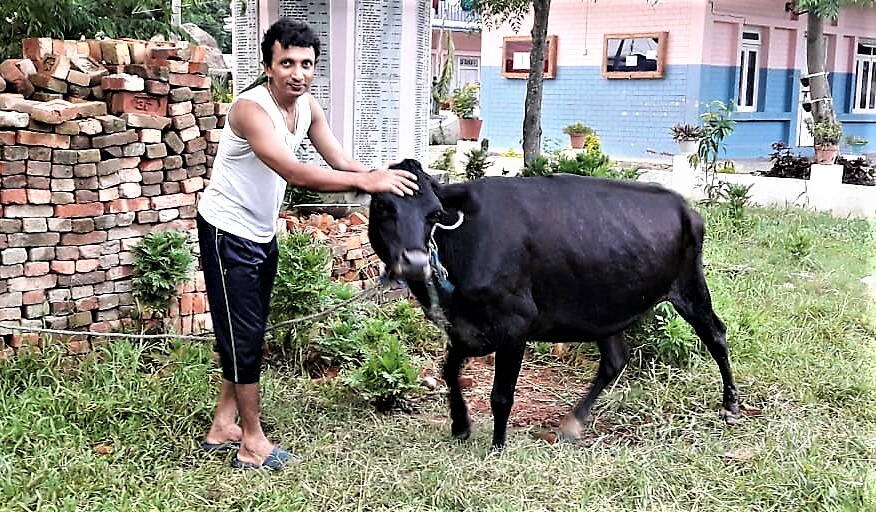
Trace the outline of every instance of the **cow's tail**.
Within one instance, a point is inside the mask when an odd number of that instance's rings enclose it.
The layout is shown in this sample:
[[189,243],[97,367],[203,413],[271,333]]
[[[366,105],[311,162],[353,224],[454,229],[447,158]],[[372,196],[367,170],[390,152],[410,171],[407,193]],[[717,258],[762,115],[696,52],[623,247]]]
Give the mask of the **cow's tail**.
[[682,210],[682,227],[684,234],[683,238],[685,251],[690,259],[700,264],[702,256],[705,232],[705,224],[703,219],[700,214],[686,205]]

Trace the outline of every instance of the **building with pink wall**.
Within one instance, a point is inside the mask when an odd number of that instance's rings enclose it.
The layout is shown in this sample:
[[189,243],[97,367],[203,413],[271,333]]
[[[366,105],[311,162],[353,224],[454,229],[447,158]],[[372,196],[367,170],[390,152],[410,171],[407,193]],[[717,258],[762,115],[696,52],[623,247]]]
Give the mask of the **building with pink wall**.
[[[663,0],[653,5],[645,0],[553,0],[547,32],[556,36],[556,70],[554,78],[545,80],[542,117],[544,136],[566,142],[561,128],[578,120],[596,128],[608,153],[620,157],[649,157],[656,153],[676,151],[668,130],[678,122],[696,123],[706,103],[717,99],[735,105],[736,130],[726,143],[729,157],[762,157],[769,154],[771,142],[781,141],[793,146],[812,144],[803,122],[807,114],[801,106],[808,96],[799,79],[805,74],[805,40],[806,16],[786,11],[784,0]],[[876,152],[876,8],[844,8],[836,21],[825,28],[828,46],[827,69],[839,118],[846,134],[863,135],[871,141],[866,150]],[[482,136],[490,138],[493,147],[520,147],[526,79],[510,78],[502,70],[513,64],[506,45],[507,37],[528,35],[532,18],[525,20],[518,35],[507,26],[482,32],[481,93]],[[661,70],[652,71],[659,60]]]
[[466,3],[459,0],[439,0],[432,16],[431,24],[432,28],[431,39],[431,64],[432,76],[436,77],[440,74],[448,53],[448,37],[451,38],[454,49],[452,89],[460,87],[468,83],[476,83],[480,82],[481,24],[480,19],[469,7],[470,3]]

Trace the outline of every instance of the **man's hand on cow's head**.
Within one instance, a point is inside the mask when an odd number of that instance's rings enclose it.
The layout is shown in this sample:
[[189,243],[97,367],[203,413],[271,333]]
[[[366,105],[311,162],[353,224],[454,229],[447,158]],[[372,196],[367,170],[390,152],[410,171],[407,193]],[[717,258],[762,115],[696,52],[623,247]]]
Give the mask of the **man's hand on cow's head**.
[[359,188],[368,193],[372,193],[389,192],[401,196],[412,195],[420,189],[416,183],[417,179],[416,175],[410,172],[399,169],[387,169],[390,164],[366,174],[362,175],[362,183]]

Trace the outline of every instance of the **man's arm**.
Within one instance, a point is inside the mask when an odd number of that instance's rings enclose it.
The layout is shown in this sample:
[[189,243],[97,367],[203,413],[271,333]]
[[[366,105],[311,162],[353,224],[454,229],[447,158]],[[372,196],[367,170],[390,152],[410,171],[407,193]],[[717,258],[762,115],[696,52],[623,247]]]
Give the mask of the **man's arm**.
[[234,133],[247,140],[258,158],[282,177],[291,185],[319,191],[332,192],[359,190],[370,193],[379,192],[391,192],[399,195],[412,194],[417,188],[415,175],[401,170],[388,170],[369,173],[353,173],[321,168],[317,166],[297,161],[290,150],[275,132],[272,122],[267,113],[257,103],[246,100],[238,100],[229,113],[229,124]]

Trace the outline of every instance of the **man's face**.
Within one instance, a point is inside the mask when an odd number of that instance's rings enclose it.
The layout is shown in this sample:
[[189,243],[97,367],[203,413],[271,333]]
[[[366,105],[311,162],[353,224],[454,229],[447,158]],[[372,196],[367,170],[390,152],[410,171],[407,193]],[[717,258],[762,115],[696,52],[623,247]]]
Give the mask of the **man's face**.
[[315,67],[315,53],[313,47],[302,47],[292,46],[284,49],[276,40],[273,45],[273,52],[271,65],[266,67],[266,74],[271,80],[277,90],[282,94],[287,94],[297,97],[308,91],[313,80]]

